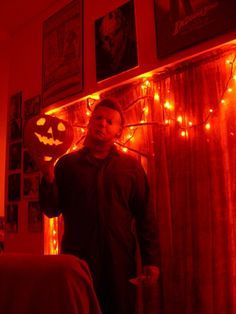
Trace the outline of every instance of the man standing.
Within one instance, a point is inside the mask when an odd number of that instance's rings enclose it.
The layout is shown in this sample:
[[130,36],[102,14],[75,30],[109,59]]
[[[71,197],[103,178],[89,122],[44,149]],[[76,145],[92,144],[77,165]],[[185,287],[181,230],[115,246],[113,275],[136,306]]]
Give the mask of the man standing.
[[114,144],[115,140],[120,137],[124,123],[123,112],[116,102],[110,99],[103,99],[96,106],[89,121],[87,135],[82,150],[62,156],[56,164],[54,171],[51,166],[43,171],[44,176],[40,188],[40,201],[43,212],[49,217],[54,217],[62,213],[64,220],[64,233],[62,241],[61,252],[65,254],[73,254],[86,261],[90,268],[95,288],[103,314],[133,314],[135,310],[135,288],[128,280],[136,276],[136,261],[135,256],[136,242],[134,232],[134,220],[143,264],[143,274],[141,278],[145,284],[156,284],[159,275],[157,239],[157,227],[154,213],[149,201],[149,188],[146,175],[140,163],[134,158],[117,150]]

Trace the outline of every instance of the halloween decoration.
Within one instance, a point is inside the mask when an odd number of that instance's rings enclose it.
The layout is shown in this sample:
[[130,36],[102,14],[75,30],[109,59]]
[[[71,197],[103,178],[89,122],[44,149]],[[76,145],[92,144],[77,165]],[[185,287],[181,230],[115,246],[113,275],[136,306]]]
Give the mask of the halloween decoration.
[[73,140],[73,127],[67,122],[61,119],[47,115],[39,115],[27,121],[24,130],[24,143],[33,157],[39,158],[45,161],[49,161],[54,160],[65,153],[71,145]]

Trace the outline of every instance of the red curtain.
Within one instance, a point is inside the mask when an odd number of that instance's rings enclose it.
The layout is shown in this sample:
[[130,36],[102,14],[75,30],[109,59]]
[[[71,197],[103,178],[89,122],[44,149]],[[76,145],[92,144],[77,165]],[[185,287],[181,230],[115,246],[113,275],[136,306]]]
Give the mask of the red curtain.
[[[236,85],[233,77],[234,61],[236,51],[234,46],[216,51],[180,65],[164,74],[155,78],[156,89],[159,93],[163,116],[167,124],[165,128],[154,128],[155,149],[157,158],[154,171],[157,182],[157,191],[156,205],[159,222],[160,239],[162,302],[162,313],[169,314],[177,313],[186,314],[194,313],[199,314],[236,313],[235,254],[235,233],[236,223],[235,219],[236,201],[236,143],[235,139],[236,133],[235,121],[236,115]],[[164,105],[167,99],[170,104],[170,108]]]

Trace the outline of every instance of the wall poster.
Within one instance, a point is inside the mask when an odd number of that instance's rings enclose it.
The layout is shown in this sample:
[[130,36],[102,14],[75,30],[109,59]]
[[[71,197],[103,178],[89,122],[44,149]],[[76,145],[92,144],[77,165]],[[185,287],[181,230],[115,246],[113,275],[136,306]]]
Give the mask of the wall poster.
[[74,0],[58,11],[47,19],[43,24],[43,58],[42,81],[42,107],[54,104],[70,96],[78,93],[82,91],[83,87],[83,21],[82,0]]
[[157,47],[157,53],[158,57],[164,57],[172,53],[188,47],[201,41],[206,40],[223,33],[227,30],[236,26],[236,0],[171,0],[167,1],[163,0],[154,0],[155,8]]

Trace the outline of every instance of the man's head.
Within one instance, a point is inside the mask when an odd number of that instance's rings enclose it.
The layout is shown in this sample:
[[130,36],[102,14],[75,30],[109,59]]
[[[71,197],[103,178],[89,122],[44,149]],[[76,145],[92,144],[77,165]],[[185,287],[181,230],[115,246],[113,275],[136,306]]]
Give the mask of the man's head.
[[102,99],[95,107],[91,116],[88,127],[88,133],[87,137],[91,140],[102,143],[113,144],[114,141],[121,136],[122,131],[124,124],[124,116],[121,108],[119,104],[115,101],[111,99]]

